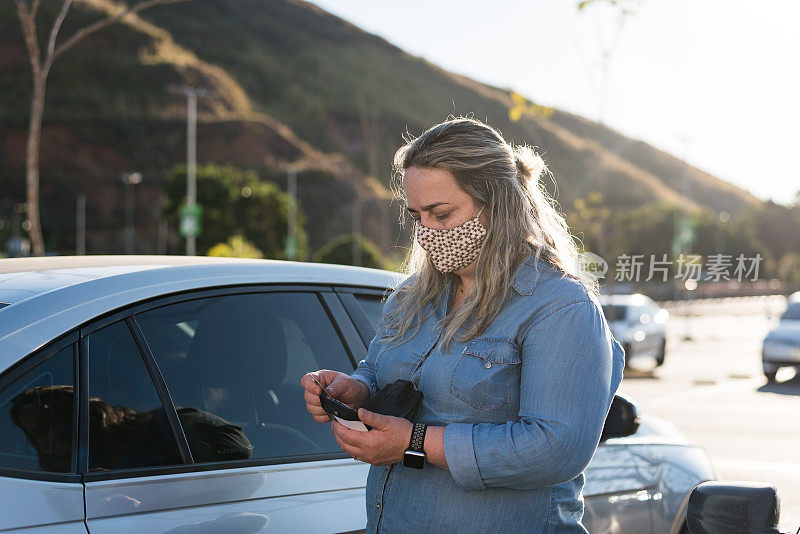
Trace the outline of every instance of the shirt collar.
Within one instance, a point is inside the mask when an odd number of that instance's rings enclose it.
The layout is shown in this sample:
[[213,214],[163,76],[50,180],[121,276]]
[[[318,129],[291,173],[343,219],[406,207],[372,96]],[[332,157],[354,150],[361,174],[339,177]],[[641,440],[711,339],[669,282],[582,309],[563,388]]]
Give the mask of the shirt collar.
[[536,262],[535,253],[532,252],[520,265],[517,269],[514,275],[512,285],[517,292],[522,295],[531,295],[538,283],[545,268],[545,262],[541,259]]

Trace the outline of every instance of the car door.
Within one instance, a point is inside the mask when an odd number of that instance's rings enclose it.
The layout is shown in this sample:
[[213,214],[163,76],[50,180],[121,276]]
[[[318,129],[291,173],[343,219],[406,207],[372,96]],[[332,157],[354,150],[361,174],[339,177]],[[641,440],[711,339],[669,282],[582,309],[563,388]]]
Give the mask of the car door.
[[83,488],[77,470],[77,449],[74,346],[77,336],[66,336],[27,358],[2,374],[0,382],[0,529],[4,532],[74,534],[85,534]]
[[306,410],[300,379],[304,373],[322,368],[350,371],[354,364],[346,339],[354,339],[353,326],[334,319],[347,316],[329,289],[297,286],[291,287],[230,288],[168,298],[130,311],[129,316],[86,333],[82,340],[82,361],[88,370],[89,451],[85,467],[87,524],[90,534],[137,532],[203,533],[220,532],[362,532],[366,523],[364,491],[368,465],[349,458],[335,443],[329,425],[315,423]]
[[[612,439],[608,443],[601,443],[585,472],[586,482],[583,493],[585,500],[585,512],[583,522],[587,529],[594,534],[621,534],[630,532],[645,533],[652,531],[651,505],[658,481],[658,471],[647,458],[638,456],[633,448],[623,445],[615,445]],[[384,291],[358,288],[337,288],[337,293],[352,319],[360,330],[364,340],[372,339],[382,310]]]
[[585,510],[583,522],[588,531],[594,534],[624,534],[630,532],[647,533],[652,531],[653,502],[661,497],[658,492],[660,470],[644,453],[646,448],[614,443],[614,438],[606,442],[600,443],[585,472],[586,481],[583,491],[585,502]]

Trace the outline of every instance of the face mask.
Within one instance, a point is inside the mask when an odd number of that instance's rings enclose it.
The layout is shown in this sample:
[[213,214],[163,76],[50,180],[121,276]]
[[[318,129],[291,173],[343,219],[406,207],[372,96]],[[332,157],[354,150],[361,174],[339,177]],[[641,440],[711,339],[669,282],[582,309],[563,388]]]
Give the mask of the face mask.
[[477,215],[460,225],[449,229],[438,229],[426,227],[418,223],[416,231],[416,237],[420,245],[429,255],[437,270],[444,272],[449,272],[461,269],[472,263],[476,258],[487,233],[486,229],[478,219],[483,207]]

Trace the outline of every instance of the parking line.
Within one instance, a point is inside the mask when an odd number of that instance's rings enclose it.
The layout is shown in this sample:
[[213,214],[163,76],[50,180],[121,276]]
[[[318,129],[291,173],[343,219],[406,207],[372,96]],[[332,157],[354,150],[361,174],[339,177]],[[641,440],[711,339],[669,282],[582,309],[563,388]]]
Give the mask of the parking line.
[[714,395],[725,391],[743,389],[749,389],[764,383],[764,378],[760,378],[742,379],[724,382],[720,384],[691,388],[693,389],[679,391],[648,399],[642,401],[642,404],[649,406],[670,404]]
[[770,471],[786,473],[800,473],[800,464],[772,462],[767,462],[744,460],[712,459],[712,463],[715,467],[720,469],[741,470],[766,471]]

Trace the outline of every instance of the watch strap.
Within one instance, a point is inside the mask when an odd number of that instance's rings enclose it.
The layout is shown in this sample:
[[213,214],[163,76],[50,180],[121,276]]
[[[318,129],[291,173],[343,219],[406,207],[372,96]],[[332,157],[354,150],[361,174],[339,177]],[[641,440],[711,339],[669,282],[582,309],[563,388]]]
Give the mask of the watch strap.
[[417,452],[422,452],[424,445],[424,437],[427,429],[427,425],[423,423],[415,422],[413,425],[412,433],[408,449]]

